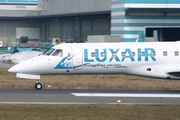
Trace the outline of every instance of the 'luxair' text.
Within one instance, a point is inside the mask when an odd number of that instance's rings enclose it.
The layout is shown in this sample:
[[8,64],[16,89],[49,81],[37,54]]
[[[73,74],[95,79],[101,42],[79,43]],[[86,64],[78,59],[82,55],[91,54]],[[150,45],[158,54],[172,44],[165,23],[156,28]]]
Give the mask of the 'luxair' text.
[[[112,62],[123,62],[127,60],[129,60],[133,62],[138,61],[156,61],[155,55],[154,57],[152,53],[155,53],[155,50],[152,48],[148,48],[140,49],[142,48],[137,48],[137,51],[131,51],[131,49],[127,48],[123,51],[120,51],[119,47],[118,49],[114,49],[110,48],[111,49],[104,49],[100,51],[99,49],[95,49],[93,52],[95,53],[95,57],[91,56],[92,50],[90,53],[88,49],[84,49],[84,62],[103,62],[107,61]],[[120,52],[124,52],[124,54],[122,57]],[[133,57],[132,52],[135,52],[136,56],[135,54]],[[110,57],[106,56],[109,55]],[[144,53],[144,55],[141,54]],[[103,55],[103,56],[101,55],[102,53]]]

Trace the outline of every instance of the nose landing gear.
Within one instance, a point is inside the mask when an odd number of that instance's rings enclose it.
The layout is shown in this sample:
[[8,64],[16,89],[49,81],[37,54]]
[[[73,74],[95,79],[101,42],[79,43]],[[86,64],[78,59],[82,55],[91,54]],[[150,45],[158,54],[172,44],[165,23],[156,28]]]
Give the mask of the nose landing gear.
[[36,82],[35,87],[37,90],[41,90],[42,88],[42,84],[41,84],[39,79],[37,79],[37,84]]

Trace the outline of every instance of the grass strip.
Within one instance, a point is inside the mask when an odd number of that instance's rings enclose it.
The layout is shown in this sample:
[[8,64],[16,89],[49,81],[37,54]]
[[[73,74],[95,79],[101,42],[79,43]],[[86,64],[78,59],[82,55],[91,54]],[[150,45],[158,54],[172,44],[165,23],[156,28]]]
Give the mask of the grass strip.
[[[54,89],[121,89],[126,90],[124,89],[133,90],[179,90],[180,88],[180,81],[178,80],[172,80],[160,79],[148,78],[136,76],[120,74],[108,74],[106,75],[97,75],[99,76],[93,75],[42,75],[41,77],[41,81],[43,84],[43,88]],[[27,88],[34,89],[34,86],[36,82],[35,80],[20,79],[16,78],[16,75],[8,72],[8,69],[0,69],[0,88]],[[49,85],[51,85],[51,88],[48,88]]]
[[116,105],[100,104],[77,105],[51,104],[53,105],[45,104],[38,105],[36,104],[5,104],[0,104],[0,119],[3,120],[56,120],[179,120],[180,118],[180,105],[120,105],[114,104]]

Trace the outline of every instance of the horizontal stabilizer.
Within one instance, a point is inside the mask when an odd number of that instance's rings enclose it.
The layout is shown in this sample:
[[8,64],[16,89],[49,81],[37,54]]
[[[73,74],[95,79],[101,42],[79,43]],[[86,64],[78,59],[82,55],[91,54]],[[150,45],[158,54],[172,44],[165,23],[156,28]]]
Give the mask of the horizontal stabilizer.
[[40,75],[36,75],[26,74],[17,73],[16,76],[18,78],[32,79],[40,79]]

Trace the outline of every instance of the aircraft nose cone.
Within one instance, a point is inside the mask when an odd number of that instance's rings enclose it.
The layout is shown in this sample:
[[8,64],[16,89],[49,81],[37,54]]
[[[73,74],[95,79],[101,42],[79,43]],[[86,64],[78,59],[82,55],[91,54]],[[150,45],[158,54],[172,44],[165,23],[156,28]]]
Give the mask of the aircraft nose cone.
[[34,60],[34,58],[32,59],[30,59],[23,62],[17,64],[12,67],[8,70],[8,72],[15,73],[30,74],[35,74],[39,71],[38,70],[37,64],[38,66],[37,61],[38,60]]
[[30,65],[25,63],[20,63],[16,65],[15,65],[8,70],[8,72],[15,73],[24,73],[28,71],[30,72],[30,67],[29,69]]
[[19,72],[17,67],[16,66],[16,65],[12,67],[7,71],[13,73],[18,73]]
[[[31,74],[34,67],[34,66],[29,63],[29,61],[25,61],[25,62],[20,63],[16,65],[15,65],[8,70],[8,72],[15,73],[22,73],[27,74],[25,73]],[[34,72],[34,71],[33,70],[33,72]]]

